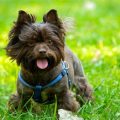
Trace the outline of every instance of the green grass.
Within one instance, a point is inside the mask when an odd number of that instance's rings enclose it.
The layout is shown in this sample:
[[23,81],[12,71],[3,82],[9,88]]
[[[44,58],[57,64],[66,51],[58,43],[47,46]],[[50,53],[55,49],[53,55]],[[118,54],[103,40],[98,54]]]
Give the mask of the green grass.
[[84,6],[87,0],[56,0],[50,1],[52,0],[46,0],[46,3],[42,0],[29,0],[24,1],[16,0],[0,0],[0,119],[3,120],[39,120],[37,119],[44,120],[50,120],[54,119],[55,115],[54,117],[56,106],[54,105],[45,107],[43,112],[38,116],[31,113],[30,111],[26,113],[19,113],[15,116],[8,113],[7,108],[7,102],[9,98],[10,94],[14,92],[16,88],[16,80],[19,69],[20,68],[16,66],[15,62],[11,63],[11,61],[7,57],[3,48],[7,45],[7,36],[10,29],[12,25],[12,22],[16,20],[18,10],[23,9],[36,15],[38,23],[42,19],[42,15],[47,11],[52,8],[57,9],[59,14],[63,19],[66,17],[72,17],[75,23],[75,27],[72,31],[68,33],[66,39],[66,43],[81,60],[83,64],[87,77],[89,81],[92,85],[94,90],[94,94],[95,100],[93,103],[88,103],[82,106],[77,113],[79,117],[80,115],[86,120],[120,120],[120,28],[119,30],[120,24],[120,16],[119,12],[120,0],[93,0],[93,3],[97,6],[92,10],[87,10]]

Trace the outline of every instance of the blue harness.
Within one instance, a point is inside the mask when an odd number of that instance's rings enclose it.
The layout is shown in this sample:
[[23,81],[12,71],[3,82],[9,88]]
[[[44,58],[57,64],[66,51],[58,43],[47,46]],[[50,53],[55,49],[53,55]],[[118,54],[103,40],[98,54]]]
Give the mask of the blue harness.
[[20,82],[25,86],[33,89],[34,91],[33,97],[34,101],[38,102],[39,103],[46,104],[50,104],[54,102],[54,99],[51,100],[47,99],[49,100],[45,100],[43,101],[42,99],[41,92],[46,89],[53,86],[59,82],[60,81],[61,81],[64,76],[67,75],[68,79],[68,84],[70,88],[71,80],[69,79],[68,70],[69,67],[67,63],[62,61],[62,72],[61,70],[60,74],[58,74],[56,78],[51,81],[51,82],[44,86],[40,85],[41,84],[34,86],[33,86],[27,83],[22,77],[21,72],[20,72],[18,77]]

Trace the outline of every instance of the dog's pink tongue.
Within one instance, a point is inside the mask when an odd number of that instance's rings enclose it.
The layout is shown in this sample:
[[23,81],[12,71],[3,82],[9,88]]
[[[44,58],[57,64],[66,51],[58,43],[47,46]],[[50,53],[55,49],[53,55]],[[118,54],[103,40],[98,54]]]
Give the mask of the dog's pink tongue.
[[44,69],[48,67],[48,63],[47,59],[38,59],[37,62],[37,67],[41,69]]

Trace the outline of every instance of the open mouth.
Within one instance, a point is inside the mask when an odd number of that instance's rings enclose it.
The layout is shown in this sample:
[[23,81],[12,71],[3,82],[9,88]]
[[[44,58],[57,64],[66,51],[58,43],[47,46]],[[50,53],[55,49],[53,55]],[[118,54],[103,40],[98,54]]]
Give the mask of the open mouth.
[[48,67],[49,63],[48,59],[47,58],[43,58],[41,59],[37,59],[36,63],[38,68],[41,69],[46,69]]

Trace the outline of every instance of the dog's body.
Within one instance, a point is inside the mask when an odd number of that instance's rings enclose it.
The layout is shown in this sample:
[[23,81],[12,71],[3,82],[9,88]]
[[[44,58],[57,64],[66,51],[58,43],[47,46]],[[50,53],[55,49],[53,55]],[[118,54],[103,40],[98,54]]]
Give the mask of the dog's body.
[[[47,99],[53,99],[57,96],[58,109],[64,109],[72,111],[74,111],[78,110],[79,106],[79,102],[77,102],[76,97],[79,96],[83,97],[84,100],[90,100],[92,96],[91,97],[91,92],[92,92],[91,88],[88,84],[85,77],[82,66],[77,57],[69,50],[65,44],[65,30],[61,21],[58,17],[57,14],[56,10],[50,10],[43,18],[43,22],[41,23],[35,23],[35,18],[31,15],[30,15],[23,11],[20,11],[19,14],[18,19],[11,31],[9,37],[10,37],[10,41],[6,47],[7,53],[11,58],[16,60],[18,65],[20,64],[21,66],[21,72],[23,80],[30,85],[34,86],[39,85],[44,86],[48,84],[60,74],[62,70],[62,64],[64,60],[68,68],[68,74],[62,77],[62,79],[58,82],[52,86],[49,87],[41,91],[41,93],[43,101]],[[31,97],[34,95],[34,90],[31,88],[26,86],[21,82],[19,77],[18,76],[17,85],[17,93],[12,95],[9,101],[9,107],[10,111],[14,111],[16,109],[20,108],[24,109],[24,108],[29,106]],[[70,89],[70,88],[75,90],[76,94],[77,95],[73,95],[71,90]],[[68,78],[71,82],[71,84],[69,87]]]

